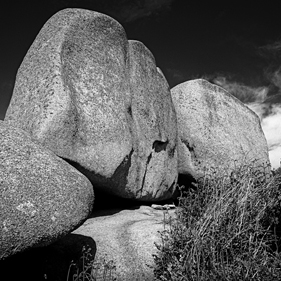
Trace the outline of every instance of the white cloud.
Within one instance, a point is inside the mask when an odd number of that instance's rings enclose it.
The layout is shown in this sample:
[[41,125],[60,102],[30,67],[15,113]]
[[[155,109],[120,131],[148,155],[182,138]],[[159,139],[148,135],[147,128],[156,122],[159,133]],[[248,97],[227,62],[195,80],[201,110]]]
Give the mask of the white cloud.
[[281,152],[281,106],[279,105],[277,106],[273,105],[271,114],[264,118],[262,120],[261,124],[268,143],[269,153],[270,160],[273,168],[279,168],[280,166]]
[[265,113],[266,111],[267,113],[267,106],[265,104],[258,102],[254,102],[250,103],[246,103],[247,106],[259,116],[260,120],[262,120]]
[[281,105],[279,104],[274,105],[270,105],[270,114],[264,117],[265,112],[268,112],[268,105],[261,103],[252,103],[246,105],[251,109],[260,117],[261,121],[261,125],[267,141],[269,152],[269,157],[272,167],[276,169],[280,167],[281,153]]
[[273,72],[271,76],[271,81],[275,86],[279,88],[279,92],[281,88],[281,68],[279,68]]
[[171,5],[174,0],[55,0],[53,1],[49,1],[48,6],[49,8],[50,4],[55,10],[60,10],[64,8],[76,8],[82,5],[87,9],[97,11],[108,15],[112,17],[121,23],[121,24],[133,22],[139,19],[145,18],[151,16],[155,17],[165,11],[169,10]]
[[269,151],[269,157],[271,164],[272,168],[276,169],[280,167],[281,159],[281,147],[279,146],[274,149]]
[[220,76],[219,76],[212,79],[212,83],[214,83],[222,87],[228,91],[230,93],[241,101],[245,103],[252,102],[257,102],[257,101],[261,102],[265,100],[267,96],[268,92],[268,88],[266,87],[251,87],[238,82],[233,81],[229,81],[226,77]]
[[145,0],[141,1],[135,0],[126,0],[118,1],[102,0],[101,3],[103,2],[107,3],[104,6],[106,12],[107,12],[115,18],[122,23],[127,23],[132,22],[138,19],[157,15],[163,11],[169,9],[171,5],[174,0]]

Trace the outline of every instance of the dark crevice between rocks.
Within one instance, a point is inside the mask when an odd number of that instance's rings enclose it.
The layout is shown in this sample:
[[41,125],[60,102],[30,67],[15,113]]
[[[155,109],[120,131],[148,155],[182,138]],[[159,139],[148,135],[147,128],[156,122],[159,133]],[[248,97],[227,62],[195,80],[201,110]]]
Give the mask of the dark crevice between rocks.
[[179,174],[178,176],[178,180],[177,182],[179,186],[184,186],[185,188],[189,188],[196,189],[197,187],[197,181],[192,175],[188,174]]
[[[119,183],[119,189],[123,189],[124,185],[125,187],[127,183],[127,179],[130,167],[131,167],[131,159],[132,155],[134,152],[133,148],[128,155],[127,155],[116,169],[110,180],[112,183],[113,184]],[[134,195],[132,194],[131,196],[133,197]]]
[[168,193],[173,194],[174,193],[174,189],[176,188],[174,188],[177,183],[177,178],[176,178],[171,185],[168,190]]
[[127,109],[128,114],[132,117],[132,107],[130,105]]
[[142,194],[145,181],[147,170],[147,168],[152,157],[152,153],[151,152],[147,159],[146,164],[145,171],[143,176],[141,189],[137,192]]
[[168,141],[164,142],[156,140],[153,144],[152,147],[155,152],[158,153],[164,150],[165,151],[168,144]]
[[184,196],[184,193],[190,189],[197,190],[198,183],[197,181],[192,175],[188,174],[179,174],[178,178],[176,191],[174,192],[173,199],[176,206],[178,206],[179,202],[179,199],[177,199],[181,196]]
[[[100,175],[83,167],[83,166],[76,162],[72,160],[66,158],[62,158],[61,156],[61,158],[72,166],[88,178],[94,187],[98,185],[103,186],[107,180],[107,179]],[[95,191],[96,193],[96,188]]]
[[[163,205],[170,204],[174,203],[174,205],[176,201],[176,197],[177,197],[175,193],[176,191],[174,187],[177,183],[177,180],[175,179],[167,191],[168,192],[166,193],[171,195],[171,198],[165,199],[161,199],[158,201],[154,203],[150,203],[150,205],[153,204]],[[158,190],[157,193],[161,191],[159,190]],[[165,198],[167,197],[166,195]]]
[[[114,208],[132,208],[135,206],[140,204],[138,201],[133,199],[135,195],[134,195],[132,191],[131,196],[127,191],[120,195],[124,195],[122,198],[111,193],[101,190],[103,189],[97,188],[99,189],[95,189],[96,197],[96,204],[94,204],[94,210]],[[113,192],[115,187],[119,187],[117,191],[119,194],[124,188],[127,184],[127,179],[130,167],[131,167],[131,158],[134,152],[133,148],[129,154],[125,157],[121,163],[116,169],[114,173],[109,180],[110,180]],[[115,184],[118,183],[118,186]]]
[[[135,195],[132,194],[131,198],[129,197],[127,193],[122,195],[127,196],[129,198],[123,198],[113,195],[114,189],[118,192],[127,184],[127,178],[130,166],[131,166],[131,157],[134,151],[133,148],[129,154],[125,157],[119,166],[118,166],[113,175],[109,178],[104,177],[85,168],[78,163],[74,161],[65,158],[61,158],[64,160],[88,178],[92,184],[94,189],[95,197],[94,207],[93,211],[104,209],[121,208],[128,207],[132,207],[140,204],[138,201],[130,199]],[[104,190],[108,189],[104,187],[107,186],[106,185],[112,186],[112,193]],[[118,183],[118,186],[115,184]]]

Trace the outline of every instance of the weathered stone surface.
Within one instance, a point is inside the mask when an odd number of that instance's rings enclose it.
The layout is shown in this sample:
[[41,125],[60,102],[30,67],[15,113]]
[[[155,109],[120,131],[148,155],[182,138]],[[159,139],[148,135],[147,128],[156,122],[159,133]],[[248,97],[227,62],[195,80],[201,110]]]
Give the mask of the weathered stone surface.
[[141,43],[137,41],[129,41],[130,67],[130,83],[132,91],[132,113],[133,121],[132,126],[133,152],[131,158],[131,166],[128,175],[128,186],[131,190],[135,190],[136,197],[146,200],[151,198],[168,199],[173,193],[177,177],[177,135],[176,116],[170,93],[169,87],[167,82],[161,71],[155,65],[155,60],[151,52]]
[[125,32],[120,24],[110,17],[96,12],[79,9],[66,9],[57,13],[45,24],[27,53],[18,71],[13,94],[5,119],[30,133],[32,137],[61,157],[67,160],[88,177],[96,188],[127,198],[143,200],[162,200],[172,196],[177,178],[177,134],[176,117],[167,82],[160,70],[156,66],[153,56],[145,46],[139,42],[127,40]]
[[[155,243],[161,244],[160,234],[158,231],[164,230],[164,226],[169,227],[168,224],[171,219],[175,218],[175,210],[164,211],[162,210],[156,210],[148,206],[135,206],[134,208],[126,209],[111,209],[94,211],[91,217],[86,220],[84,224],[74,231],[73,234],[77,234],[92,237],[95,241],[97,249],[95,260],[97,262],[101,262],[105,260],[108,264],[112,259],[116,267],[116,271],[113,272],[117,281],[129,281],[133,280],[140,281],[149,281],[153,280],[153,269],[154,263],[152,255],[158,252]],[[97,279],[102,278],[101,274]]]
[[267,144],[260,123],[258,116],[246,106],[222,88],[210,83],[203,79],[196,79],[179,84],[171,90],[172,97],[176,110],[177,114],[179,138],[179,174],[188,175],[197,180],[205,175],[210,170],[211,174],[214,170],[227,172],[239,167],[241,164],[259,167],[269,164]]
[[27,133],[20,129],[11,126],[5,122],[0,121],[0,158],[0,260],[14,254],[36,246],[42,246],[50,244],[59,238],[69,233],[83,222],[91,212],[94,200],[93,187],[87,178],[63,160],[58,157],[52,152],[35,143]]

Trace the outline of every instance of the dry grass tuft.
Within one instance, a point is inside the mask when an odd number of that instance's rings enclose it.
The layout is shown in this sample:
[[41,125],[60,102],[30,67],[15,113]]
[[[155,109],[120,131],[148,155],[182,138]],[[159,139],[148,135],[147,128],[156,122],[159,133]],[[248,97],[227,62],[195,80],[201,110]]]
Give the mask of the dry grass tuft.
[[211,180],[206,177],[196,190],[190,189],[181,194],[176,222],[170,224],[170,228],[161,233],[162,243],[157,245],[158,254],[154,256],[155,266],[154,274],[156,280],[182,281],[221,280],[281,280],[281,255],[279,251],[280,236],[278,230],[281,207],[281,193],[280,189],[281,173],[275,172],[273,177],[268,177],[266,170],[258,172],[250,167],[242,167],[231,175],[234,180],[224,177]]
[[89,248],[84,247],[82,251],[80,259],[79,264],[72,262],[69,267],[67,278],[66,281],[112,281],[116,280],[115,276],[115,270],[116,268],[113,261],[111,259],[108,263],[106,260],[99,261],[95,261],[93,257]]

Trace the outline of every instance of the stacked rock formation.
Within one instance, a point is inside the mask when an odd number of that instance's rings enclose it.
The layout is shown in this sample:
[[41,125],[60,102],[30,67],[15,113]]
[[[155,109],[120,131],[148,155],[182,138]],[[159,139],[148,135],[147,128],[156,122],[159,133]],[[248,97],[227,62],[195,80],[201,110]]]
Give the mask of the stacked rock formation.
[[[242,164],[265,167],[269,163],[266,141],[257,116],[239,101],[221,88],[201,79],[186,82],[175,87],[171,91],[163,74],[156,64],[153,54],[140,42],[128,40],[122,26],[112,18],[96,12],[79,9],[66,9],[57,13],[45,24],[28,51],[18,71],[13,94],[4,122],[0,122],[0,188],[0,260],[31,248],[50,244],[76,229],[76,234],[89,236],[98,242],[97,249],[105,251],[99,255],[114,253],[119,260],[118,269],[122,280],[132,280],[132,273],[147,281],[152,279],[152,271],[144,264],[146,260],[151,265],[152,242],[158,239],[158,228],[164,217],[148,206],[137,211],[122,212],[118,215],[91,219],[82,228],[75,229],[88,218],[93,206],[95,191],[102,191],[120,198],[128,198],[137,201],[155,202],[170,198],[174,195],[179,174],[192,178],[195,182],[206,175],[206,171],[214,169],[231,171]],[[134,258],[128,273],[124,268],[129,261],[128,255]],[[114,233],[103,233],[111,228]]]
[[44,146],[74,165],[88,177],[96,188],[121,197],[152,201],[166,199],[172,196],[177,183],[177,135],[176,116],[167,81],[160,70],[156,67],[153,55],[141,42],[128,41],[124,30],[118,22],[108,16],[95,12],[79,9],[66,9],[56,14],[45,24],[27,53],[18,71],[13,95],[5,119],[26,131]]

